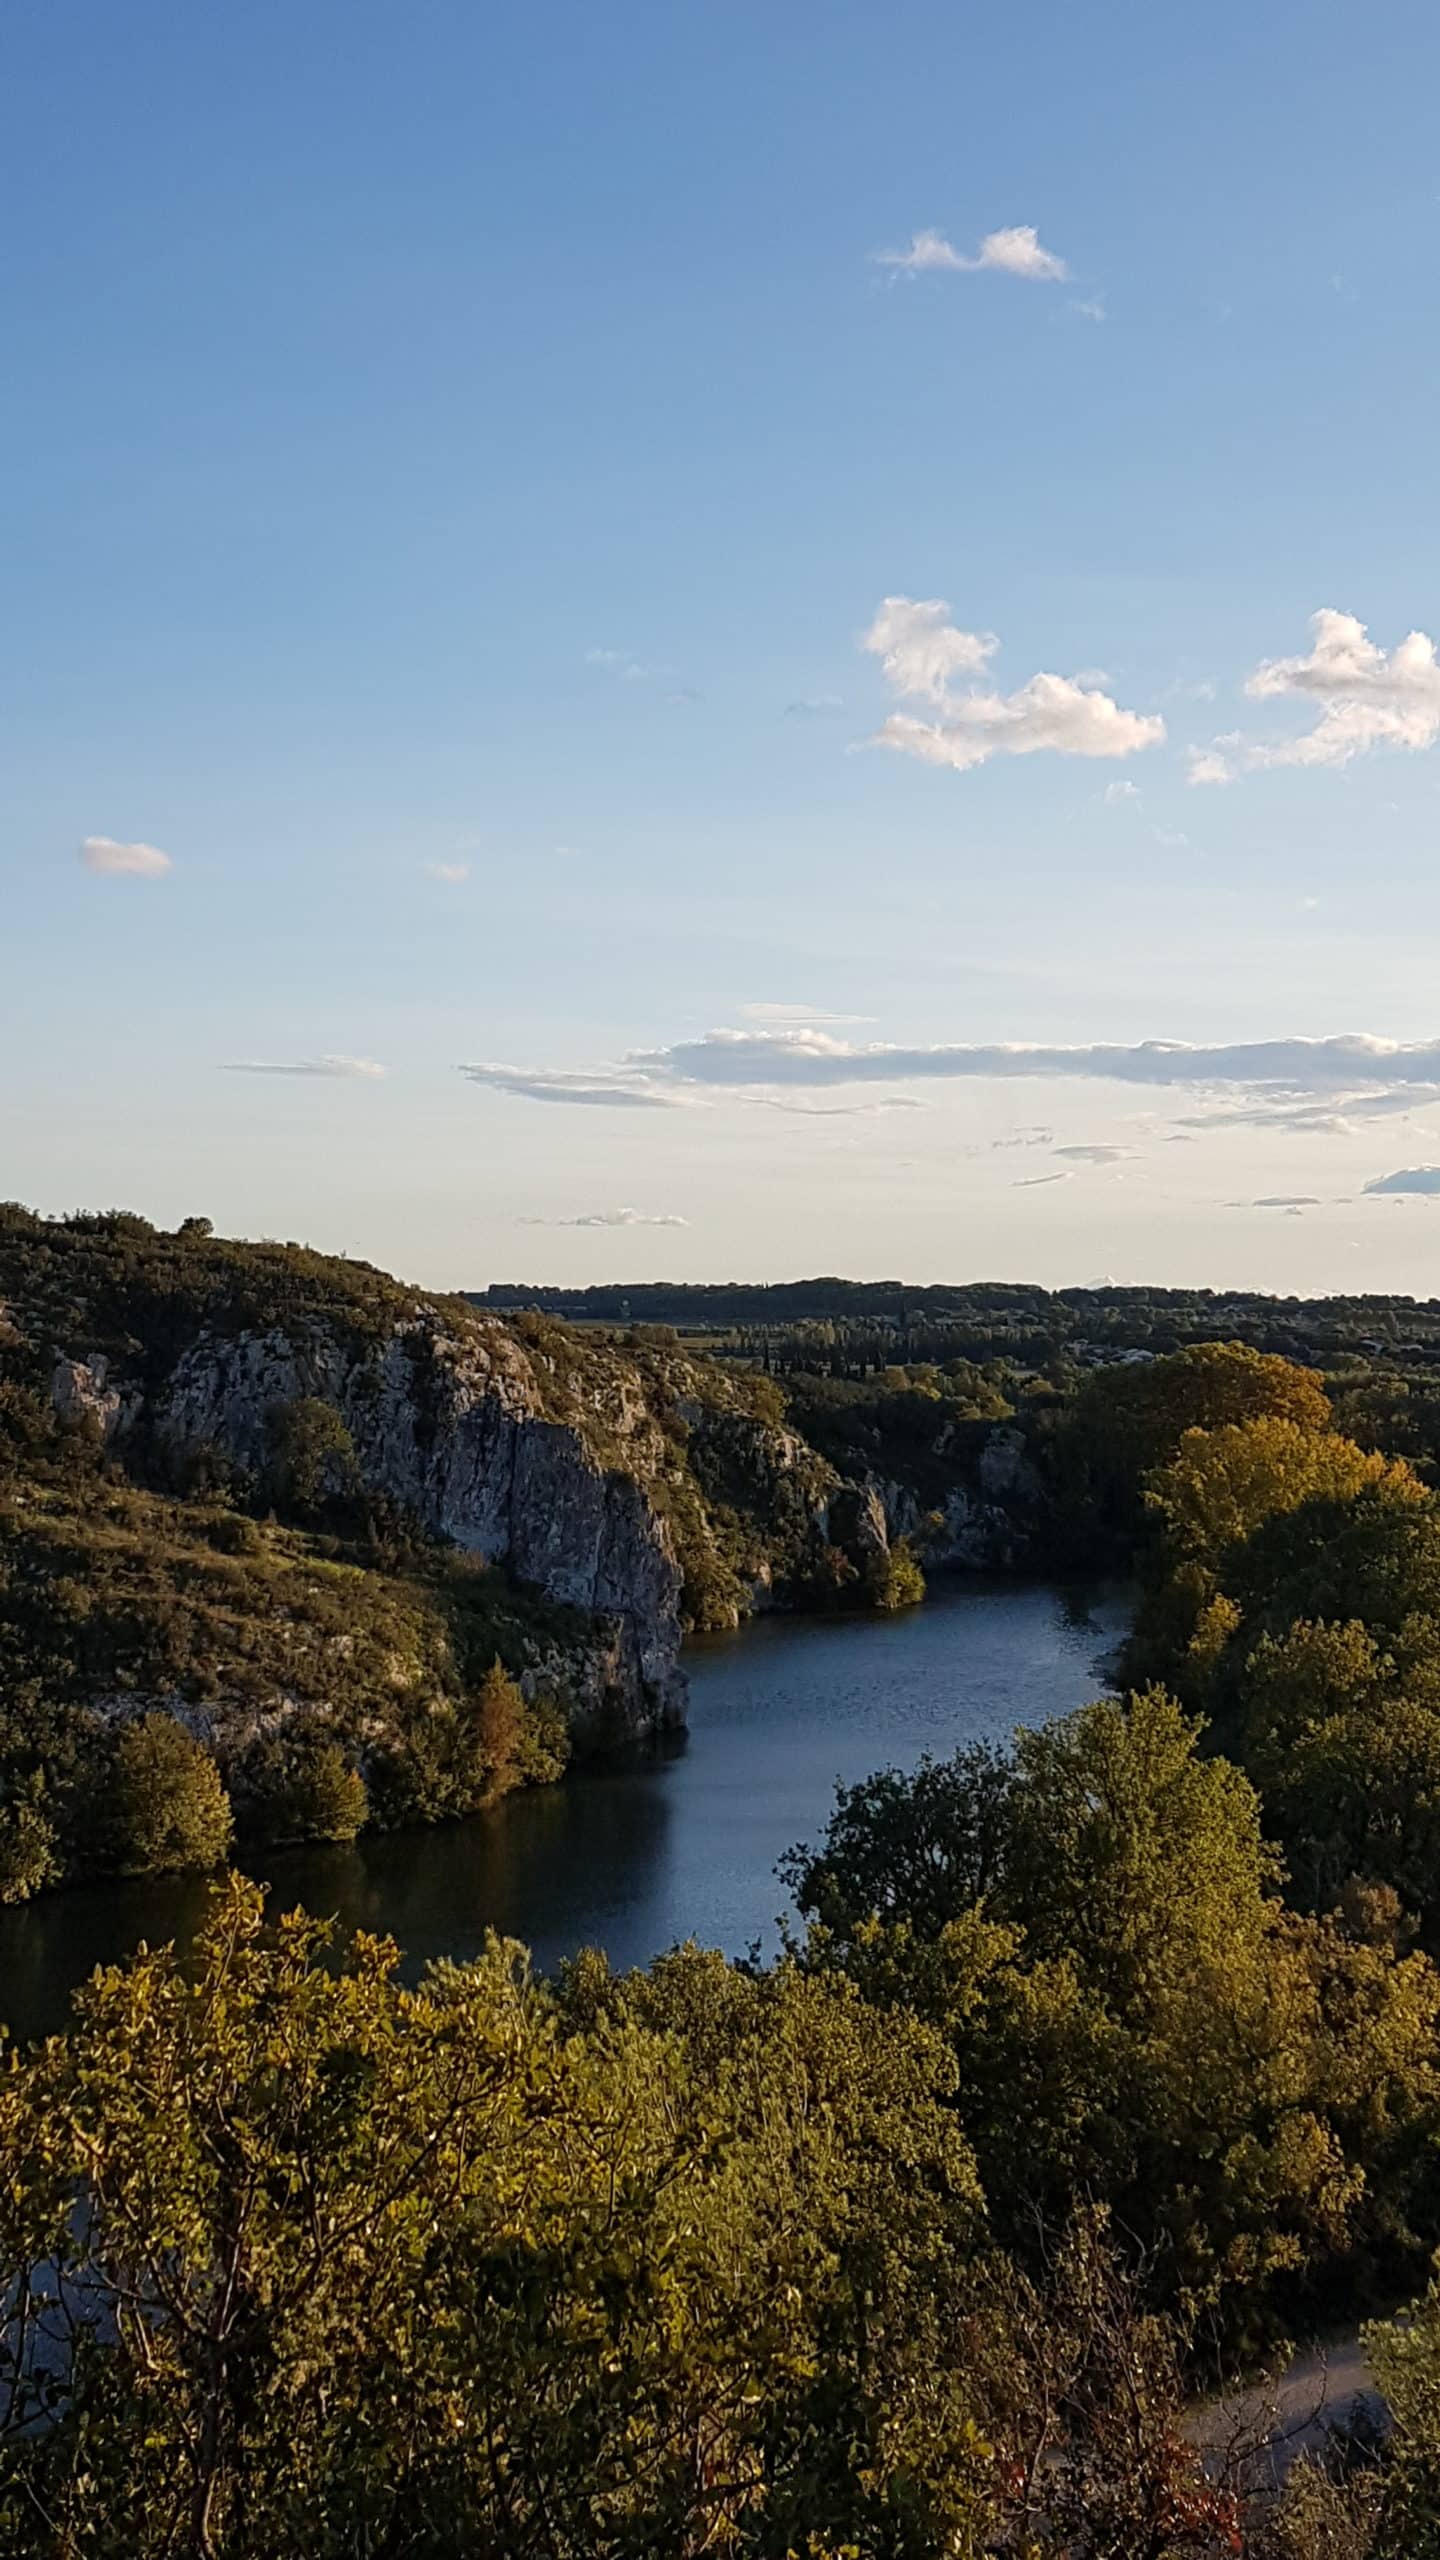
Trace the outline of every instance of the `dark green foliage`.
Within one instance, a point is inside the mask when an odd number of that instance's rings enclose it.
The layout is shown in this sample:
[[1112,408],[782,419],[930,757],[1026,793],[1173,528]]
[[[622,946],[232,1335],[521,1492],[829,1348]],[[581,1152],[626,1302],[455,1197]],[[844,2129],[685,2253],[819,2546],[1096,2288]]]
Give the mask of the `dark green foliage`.
[[162,1714],[149,1714],[124,1727],[115,1741],[106,1775],[102,1820],[108,1854],[120,1873],[134,1875],[173,1870],[209,1870],[224,1862],[233,1832],[229,1802],[212,1758],[179,1724]]
[[1196,1730],[1160,1692],[1096,1705],[1017,1739],[1013,1763],[981,1750],[842,1792],[825,1843],[791,1861],[790,1881],[814,1926],[808,1960],[842,1967],[871,1997],[943,2024],[960,2060],[959,2116],[975,2147],[997,2231],[1017,2249],[1082,2194],[1099,2198],[1157,2252],[1157,2275],[1172,2299],[1211,2302],[1234,2335],[1261,2332],[1360,2243],[1403,2266],[1411,2213],[1433,2210],[1424,2150],[1440,2133],[1440,1984],[1428,1964],[1283,1909],[1254,1791],[1231,1764],[1199,1756]]
[[265,1841],[279,1844],[309,1840],[342,1841],[351,1839],[364,1827],[370,1810],[365,1782],[337,1740],[327,1739],[322,1728],[311,1726],[292,1736],[283,1734],[265,1738],[246,1753],[237,1772],[236,1792],[246,1828]]
[[318,1525],[329,1507],[358,1489],[358,1473],[351,1434],[335,1407],[318,1397],[301,1397],[276,1407],[266,1419],[271,1453],[268,1488],[278,1509],[308,1525]]
[[882,1611],[893,1611],[916,1605],[924,1599],[926,1587],[923,1573],[910,1545],[902,1539],[894,1542],[864,1578],[865,1593],[870,1605]]

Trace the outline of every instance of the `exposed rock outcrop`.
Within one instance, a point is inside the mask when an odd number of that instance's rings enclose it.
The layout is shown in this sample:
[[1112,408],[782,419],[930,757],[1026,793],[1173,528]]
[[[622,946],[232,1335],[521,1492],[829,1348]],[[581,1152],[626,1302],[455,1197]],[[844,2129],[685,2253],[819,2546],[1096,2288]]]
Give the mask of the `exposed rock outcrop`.
[[[584,1429],[548,1417],[545,1387],[519,1344],[502,1327],[477,1321],[462,1336],[422,1317],[400,1325],[380,1343],[363,1346],[328,1328],[201,1336],[154,1391],[141,1420],[153,1454],[175,1475],[209,1451],[259,1478],[272,1459],[275,1417],[302,1399],[318,1398],[338,1412],[349,1434],[361,1480],[436,1534],[596,1620],[598,1655],[612,1666],[605,1711],[613,1723],[636,1734],[683,1720],[684,1684],[678,1661],[680,1575],[668,1529],[636,1473],[600,1461]],[[591,1665],[589,1704],[598,1712],[600,1673]]]

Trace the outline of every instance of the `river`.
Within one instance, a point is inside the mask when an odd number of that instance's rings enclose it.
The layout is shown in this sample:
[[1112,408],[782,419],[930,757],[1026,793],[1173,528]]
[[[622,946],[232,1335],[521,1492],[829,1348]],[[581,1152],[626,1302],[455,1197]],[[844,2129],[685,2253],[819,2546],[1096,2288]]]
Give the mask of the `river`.
[[[1103,1688],[1103,1665],[1126,1625],[1125,1594],[956,1578],[941,1584],[922,1607],[888,1618],[768,1619],[690,1648],[690,1732],[673,1749],[633,1764],[581,1772],[554,1788],[517,1795],[467,1823],[424,1831],[366,1835],[352,1845],[266,1852],[256,1863],[280,1899],[398,1939],[411,1977],[431,1957],[474,1955],[490,1928],[526,1941],[543,1969],[584,1944],[601,1944],[618,1967],[640,1964],[686,1936],[738,1956],[754,1942],[773,1950],[786,1898],[774,1870],[785,1849],[822,1831],[838,1781],[850,1783],[885,1765],[902,1766],[1066,1712]],[[163,1877],[74,1887],[0,1914],[0,2018],[22,2038],[63,2025],[70,1990],[95,1967],[146,1941],[187,1940],[206,1897],[202,1879]]]

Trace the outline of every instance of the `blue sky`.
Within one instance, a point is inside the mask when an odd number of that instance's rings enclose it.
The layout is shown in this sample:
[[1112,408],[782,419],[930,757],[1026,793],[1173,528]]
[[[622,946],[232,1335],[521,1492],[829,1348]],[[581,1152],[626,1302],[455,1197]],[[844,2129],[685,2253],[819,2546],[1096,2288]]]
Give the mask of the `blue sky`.
[[881,1273],[1248,1283],[1286,1289],[1435,1286],[1440,1146],[1439,675],[1409,634],[1436,631],[1440,21],[1429,8],[1035,6],[1025,13],[845,5],[160,7],[48,4],[13,14],[0,119],[4,330],[4,1190],[51,1210],[109,1202],[362,1252],[425,1280]]

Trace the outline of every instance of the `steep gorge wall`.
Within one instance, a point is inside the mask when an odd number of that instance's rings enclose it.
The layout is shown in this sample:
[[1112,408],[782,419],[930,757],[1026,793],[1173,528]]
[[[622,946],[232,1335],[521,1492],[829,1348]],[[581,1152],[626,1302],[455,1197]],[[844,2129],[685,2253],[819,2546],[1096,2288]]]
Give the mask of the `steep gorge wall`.
[[90,1419],[121,1456],[172,1482],[217,1459],[261,1483],[274,1461],[276,1417],[305,1399],[324,1401],[345,1424],[361,1483],[446,1543],[495,1565],[590,1620],[593,1633],[570,1683],[583,1709],[634,1735],[684,1721],[684,1679],[679,1667],[681,1575],[668,1525],[645,1491],[645,1463],[654,1464],[637,1398],[610,1399],[603,1437],[617,1446],[629,1434],[633,1467],[604,1462],[581,1418],[555,1419],[551,1386],[504,1327],[475,1321],[453,1332],[434,1310],[415,1310],[377,1340],[314,1321],[257,1332],[202,1331],[170,1367],[137,1388],[100,1353],[58,1359],[51,1391],[61,1413]]

